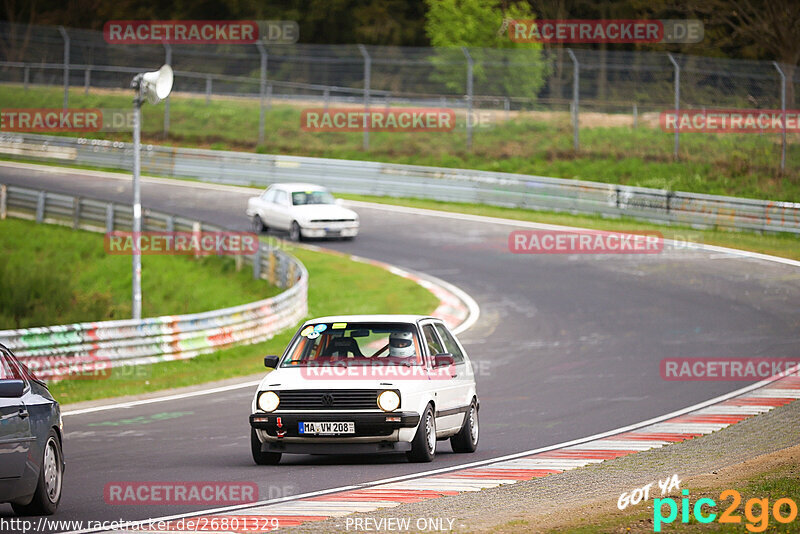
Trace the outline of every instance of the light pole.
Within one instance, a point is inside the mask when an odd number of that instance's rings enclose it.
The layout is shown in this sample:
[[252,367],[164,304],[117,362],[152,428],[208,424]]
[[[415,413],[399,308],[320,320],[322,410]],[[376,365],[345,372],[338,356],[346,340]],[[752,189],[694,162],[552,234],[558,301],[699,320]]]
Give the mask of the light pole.
[[132,319],[141,319],[142,302],[141,283],[141,253],[140,248],[141,238],[142,214],[140,192],[140,153],[141,107],[145,98],[152,104],[156,104],[165,98],[170,94],[173,83],[173,73],[170,65],[164,65],[157,71],[137,74],[131,83],[131,87],[135,89],[133,127],[133,236],[134,244],[132,258]]

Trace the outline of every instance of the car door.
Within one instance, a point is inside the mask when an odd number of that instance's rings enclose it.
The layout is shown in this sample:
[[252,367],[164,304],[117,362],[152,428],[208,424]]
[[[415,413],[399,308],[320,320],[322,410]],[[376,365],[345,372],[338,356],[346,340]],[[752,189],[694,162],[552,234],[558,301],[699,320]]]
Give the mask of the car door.
[[452,354],[454,358],[456,375],[454,379],[457,388],[457,392],[456,396],[457,400],[456,404],[461,407],[468,407],[475,393],[475,388],[474,371],[468,357],[460,344],[445,325],[442,323],[435,323],[434,326],[442,341],[446,352]]
[[[456,380],[451,375],[447,368],[432,368],[433,379],[431,384],[436,390],[436,419],[437,433],[448,431],[455,427],[460,427],[460,423],[463,419],[463,413],[459,412],[459,389]],[[425,321],[420,324],[429,359],[430,366],[433,367],[435,355],[446,352],[441,340],[435,330],[433,321]]]
[[273,202],[276,190],[274,187],[270,187],[260,195],[257,201],[258,214],[261,216],[263,222],[269,227],[274,226],[273,206]]
[[292,220],[290,205],[290,200],[288,192],[282,189],[277,189],[271,207],[273,215],[275,227],[284,230],[289,230]]
[[[30,449],[35,438],[32,433],[28,413],[23,400],[24,394],[9,396],[0,396],[0,479],[17,478],[22,476]],[[30,387],[26,380],[12,363],[4,351],[0,350],[0,388],[4,394],[8,395],[8,389],[14,386],[14,382],[23,381],[23,391],[28,391]]]

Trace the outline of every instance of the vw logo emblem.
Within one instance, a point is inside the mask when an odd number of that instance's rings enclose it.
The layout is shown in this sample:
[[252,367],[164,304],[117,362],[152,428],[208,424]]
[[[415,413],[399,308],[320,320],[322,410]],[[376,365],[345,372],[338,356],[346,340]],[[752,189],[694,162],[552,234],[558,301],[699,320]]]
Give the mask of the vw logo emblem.
[[326,393],[321,396],[321,399],[323,406],[329,407],[333,405],[334,401],[333,395]]

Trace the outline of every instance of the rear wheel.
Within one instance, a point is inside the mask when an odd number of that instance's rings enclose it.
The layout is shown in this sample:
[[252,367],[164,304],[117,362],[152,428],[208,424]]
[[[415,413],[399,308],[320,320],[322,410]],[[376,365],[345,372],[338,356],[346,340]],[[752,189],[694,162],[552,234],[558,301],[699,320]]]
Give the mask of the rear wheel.
[[52,515],[57,509],[61,498],[63,478],[63,458],[61,444],[55,430],[51,429],[44,449],[42,462],[37,486],[32,501],[26,505],[12,504],[13,511],[19,515]]
[[256,434],[256,430],[251,428],[251,450],[254,462],[259,465],[277,465],[280,461],[282,453],[264,452],[261,449],[262,445]]
[[451,446],[454,452],[461,453],[469,453],[474,452],[477,448],[479,436],[478,410],[474,399],[469,408],[463,425],[458,434],[450,438]]
[[412,462],[431,462],[435,456],[436,438],[436,430],[434,413],[431,405],[429,404],[423,413],[415,436],[412,441],[412,449],[406,453],[408,459]]

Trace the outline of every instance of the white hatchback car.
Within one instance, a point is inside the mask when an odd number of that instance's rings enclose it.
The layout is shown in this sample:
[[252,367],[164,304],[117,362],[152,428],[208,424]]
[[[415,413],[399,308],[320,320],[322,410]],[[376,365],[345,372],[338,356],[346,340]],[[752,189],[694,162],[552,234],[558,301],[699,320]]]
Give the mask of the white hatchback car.
[[250,420],[252,457],[257,464],[278,464],[283,453],[314,454],[355,454],[405,452],[410,461],[429,462],[434,458],[437,440],[449,439],[454,452],[475,452],[479,436],[478,413],[480,407],[472,366],[465,350],[443,322],[433,317],[405,315],[327,316],[308,321],[300,327],[282,356],[265,356],[265,366],[274,369],[262,380],[252,401]]
[[246,213],[251,219],[253,229],[257,234],[270,228],[289,232],[290,239],[297,241],[303,238],[335,238],[353,239],[359,232],[359,217],[354,211],[340,205],[338,200],[324,187],[301,183],[272,184],[259,196],[248,199]]

